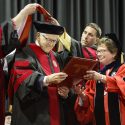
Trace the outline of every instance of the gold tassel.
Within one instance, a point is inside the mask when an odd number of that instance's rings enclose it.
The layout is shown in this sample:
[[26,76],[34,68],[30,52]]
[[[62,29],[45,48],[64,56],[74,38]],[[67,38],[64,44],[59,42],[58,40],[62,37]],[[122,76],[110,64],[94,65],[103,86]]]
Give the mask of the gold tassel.
[[56,51],[61,52],[64,50],[63,44],[60,42],[58,42],[58,50]]
[[64,40],[66,37],[66,29],[64,27]]
[[60,41],[62,45],[69,51],[70,51],[71,45],[71,38],[66,32],[66,30],[59,38],[59,43]]
[[9,110],[8,108],[9,112],[13,113],[12,112],[12,107],[13,107],[10,103],[9,106]]
[[124,62],[124,55],[125,55],[122,51],[121,56],[121,64],[125,63]]

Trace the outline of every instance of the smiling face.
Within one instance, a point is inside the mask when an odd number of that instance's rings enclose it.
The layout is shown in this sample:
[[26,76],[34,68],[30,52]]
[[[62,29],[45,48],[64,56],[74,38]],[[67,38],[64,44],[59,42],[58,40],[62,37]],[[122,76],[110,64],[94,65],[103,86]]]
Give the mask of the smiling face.
[[116,46],[112,40],[107,38],[104,38],[100,39],[100,41],[97,47],[97,53],[96,51],[97,55],[97,56],[99,60],[99,62],[103,64],[103,65],[107,65],[113,62],[117,59],[117,52],[118,50]]
[[58,35],[48,34],[39,33],[39,36],[37,38],[38,43],[41,48],[44,52],[48,53],[52,50],[56,43],[57,43],[59,35],[58,37]]
[[114,60],[115,62],[115,58],[116,54],[115,52],[114,54],[110,52],[107,48],[105,44],[101,44],[103,45],[98,46],[97,51],[97,56],[99,60],[99,62],[103,64],[103,65],[107,65],[113,62]]
[[96,44],[96,43],[99,38],[97,36],[97,31],[93,28],[89,26],[87,26],[84,30],[82,34],[81,41],[82,46],[87,47],[89,47],[95,44]]

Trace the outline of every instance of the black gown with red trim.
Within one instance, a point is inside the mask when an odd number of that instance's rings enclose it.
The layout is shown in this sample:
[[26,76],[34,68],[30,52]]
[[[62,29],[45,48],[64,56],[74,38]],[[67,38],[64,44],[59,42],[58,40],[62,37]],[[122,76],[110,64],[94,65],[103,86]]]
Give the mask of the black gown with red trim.
[[56,58],[52,51],[48,54],[42,51],[42,49],[38,46],[34,44],[30,44],[15,55],[15,61],[14,66],[11,72],[11,77],[9,85],[9,96],[13,103],[12,125],[66,125],[66,124],[63,107],[64,99],[59,96],[57,92],[57,87],[50,85],[52,86],[45,87],[43,86],[43,82],[44,76],[51,74],[54,72],[60,72],[59,64],[58,63]]
[[4,119],[5,115],[4,117],[5,109],[5,85],[7,84],[5,80],[5,75],[3,69],[3,65],[4,63],[3,58],[10,52],[15,49],[15,47],[21,46],[20,45],[20,43],[18,41],[18,36],[16,31],[14,30],[13,25],[11,21],[7,21],[9,22],[6,22],[0,26],[0,125],[4,125]]

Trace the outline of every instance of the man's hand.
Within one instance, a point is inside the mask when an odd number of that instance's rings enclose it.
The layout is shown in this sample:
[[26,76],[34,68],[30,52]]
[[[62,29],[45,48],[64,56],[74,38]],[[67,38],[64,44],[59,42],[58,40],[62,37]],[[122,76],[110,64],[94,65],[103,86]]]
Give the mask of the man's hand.
[[35,3],[31,4],[29,4],[24,7],[21,11],[21,13],[27,16],[32,14],[35,13],[37,7],[40,6],[39,4]]
[[59,22],[54,18],[52,17],[50,17],[49,22],[52,24],[60,26]]
[[81,95],[85,88],[80,85],[77,85],[73,87],[74,91],[77,95]]
[[58,94],[64,98],[67,98],[68,97],[69,89],[68,87],[64,86],[60,87],[58,89]]
[[25,23],[25,21],[29,15],[33,14],[36,10],[37,7],[40,6],[39,4],[35,3],[31,4],[29,4],[24,7],[17,15],[18,16],[15,16],[12,20],[12,21],[15,25],[17,30],[20,26],[21,26],[24,21]]
[[61,73],[56,73],[46,76],[46,83],[53,84],[58,84],[62,82],[64,80],[65,80],[68,75],[66,73],[60,72]]

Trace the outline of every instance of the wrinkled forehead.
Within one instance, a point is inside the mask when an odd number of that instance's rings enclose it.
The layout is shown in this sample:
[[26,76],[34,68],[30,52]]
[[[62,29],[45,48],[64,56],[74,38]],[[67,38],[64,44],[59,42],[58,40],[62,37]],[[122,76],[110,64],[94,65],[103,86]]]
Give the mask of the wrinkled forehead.
[[46,37],[47,38],[55,40],[58,40],[59,36],[60,35],[54,34],[50,34],[44,33],[40,33],[40,35],[42,35]]
[[95,28],[88,26],[86,26],[84,30],[84,32],[91,33],[89,34],[97,35],[97,32]]

